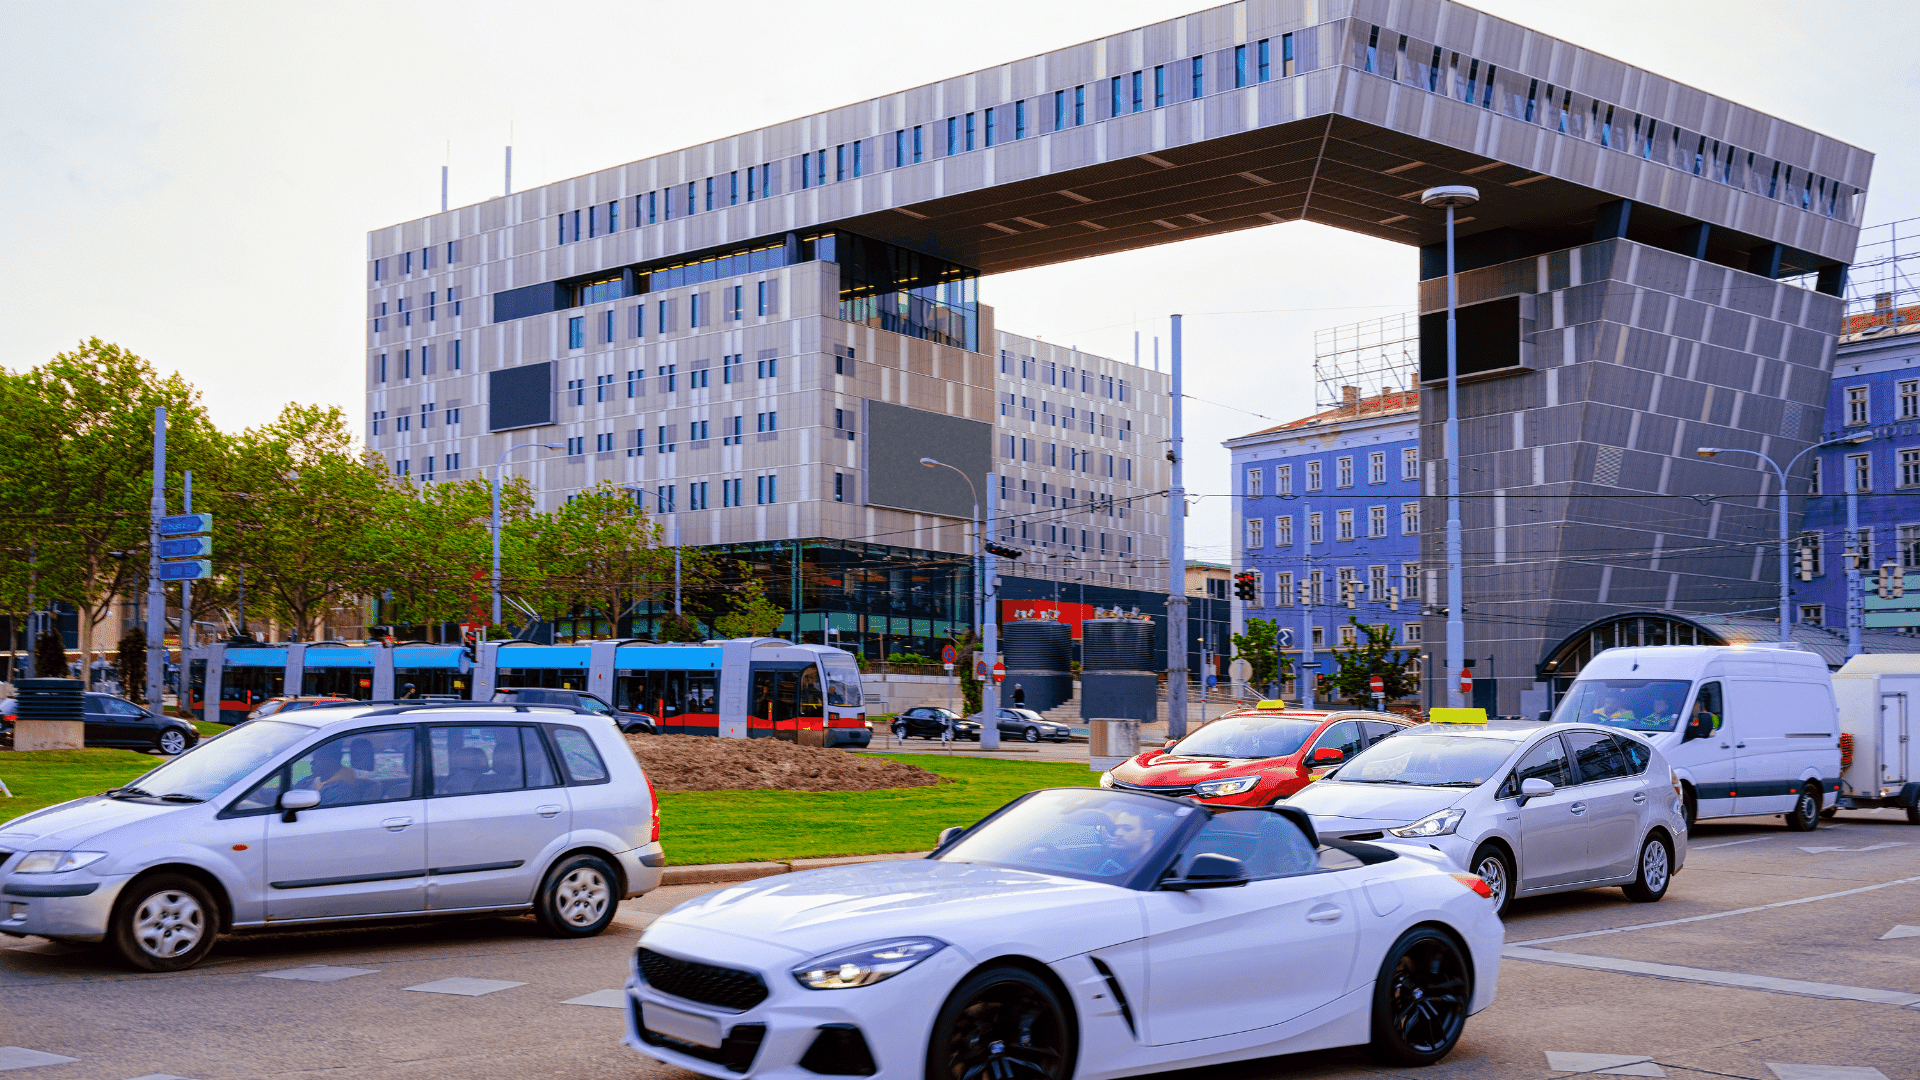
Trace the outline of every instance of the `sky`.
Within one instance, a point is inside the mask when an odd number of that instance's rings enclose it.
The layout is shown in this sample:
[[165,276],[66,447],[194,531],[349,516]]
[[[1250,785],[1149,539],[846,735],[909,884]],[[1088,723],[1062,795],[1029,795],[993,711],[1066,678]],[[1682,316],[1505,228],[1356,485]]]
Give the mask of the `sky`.
[[[93,336],[116,342],[196,384],[218,425],[233,430],[270,421],[288,401],[340,404],[358,424],[363,414],[364,262],[368,230],[438,211],[440,166],[449,165],[452,205],[479,202],[500,192],[502,146],[515,145],[515,189],[523,189],[1184,14],[1191,0],[974,0],[964,5],[736,0],[722,8],[666,2],[233,3],[0,0],[0,365],[19,371]],[[1185,314],[1190,557],[1226,561],[1230,519],[1224,439],[1313,412],[1313,332],[1412,309],[1414,249],[1297,222],[983,279],[981,293],[1004,329],[1125,359],[1160,336],[1164,364],[1169,313]],[[1914,40],[1920,4],[1854,0],[1818,6],[1780,0],[1479,0],[1477,7],[1876,152],[1866,223],[1920,217],[1920,143],[1910,116],[1920,97],[1920,53],[1879,43]]]

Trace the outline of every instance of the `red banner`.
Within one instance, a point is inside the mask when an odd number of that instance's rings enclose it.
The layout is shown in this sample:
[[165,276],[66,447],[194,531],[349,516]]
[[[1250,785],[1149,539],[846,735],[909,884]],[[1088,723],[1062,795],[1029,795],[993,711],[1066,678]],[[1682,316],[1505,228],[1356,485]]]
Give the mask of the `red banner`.
[[1084,620],[1093,618],[1096,608],[1092,605],[1044,600],[1006,600],[1002,599],[1002,624],[1023,620],[1053,620],[1068,624],[1073,639],[1081,638],[1081,624]]

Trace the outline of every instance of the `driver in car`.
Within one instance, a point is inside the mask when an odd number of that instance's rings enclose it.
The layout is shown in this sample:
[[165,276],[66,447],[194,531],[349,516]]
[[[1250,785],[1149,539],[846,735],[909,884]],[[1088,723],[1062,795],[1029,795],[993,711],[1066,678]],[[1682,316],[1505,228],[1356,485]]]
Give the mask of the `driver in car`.
[[1107,857],[1093,871],[1105,877],[1133,870],[1151,852],[1157,841],[1157,831],[1151,828],[1141,814],[1124,808],[1109,812]]
[[1614,719],[1634,719],[1633,710],[1625,706],[1618,691],[1609,690],[1604,696],[1601,705],[1594,710],[1593,715],[1595,720],[1604,721]]

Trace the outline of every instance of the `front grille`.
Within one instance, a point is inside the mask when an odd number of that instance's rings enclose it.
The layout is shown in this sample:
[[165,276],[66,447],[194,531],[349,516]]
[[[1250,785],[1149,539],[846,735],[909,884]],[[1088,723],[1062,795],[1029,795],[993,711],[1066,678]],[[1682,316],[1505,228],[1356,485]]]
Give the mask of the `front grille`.
[[642,975],[648,984],[663,993],[736,1012],[743,1012],[762,1002],[769,994],[764,982],[757,973],[668,957],[642,947],[637,952],[637,959]]
[[1178,798],[1183,797],[1191,797],[1195,795],[1195,785],[1155,786],[1132,784],[1115,780],[1111,782],[1114,789],[1140,793],[1159,795]]

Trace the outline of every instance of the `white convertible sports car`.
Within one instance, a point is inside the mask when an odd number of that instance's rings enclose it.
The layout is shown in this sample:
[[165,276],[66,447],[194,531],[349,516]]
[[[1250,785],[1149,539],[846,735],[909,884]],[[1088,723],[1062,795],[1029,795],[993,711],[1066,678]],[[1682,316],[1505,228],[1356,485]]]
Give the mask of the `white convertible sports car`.
[[1424,1065],[1442,1058],[1458,1041],[1466,1018],[1493,1001],[1502,933],[1485,884],[1422,848],[1350,843],[1319,847],[1307,816],[1289,807],[1208,807],[1177,799],[1102,789],[1048,789],[1021,797],[970,828],[949,830],[927,859],[854,865],[761,879],[690,900],[651,925],[640,940],[628,985],[628,1045],[656,1059],[713,1077],[883,1076],[914,1080],[1091,1080],[1364,1043],[1389,1062]]

